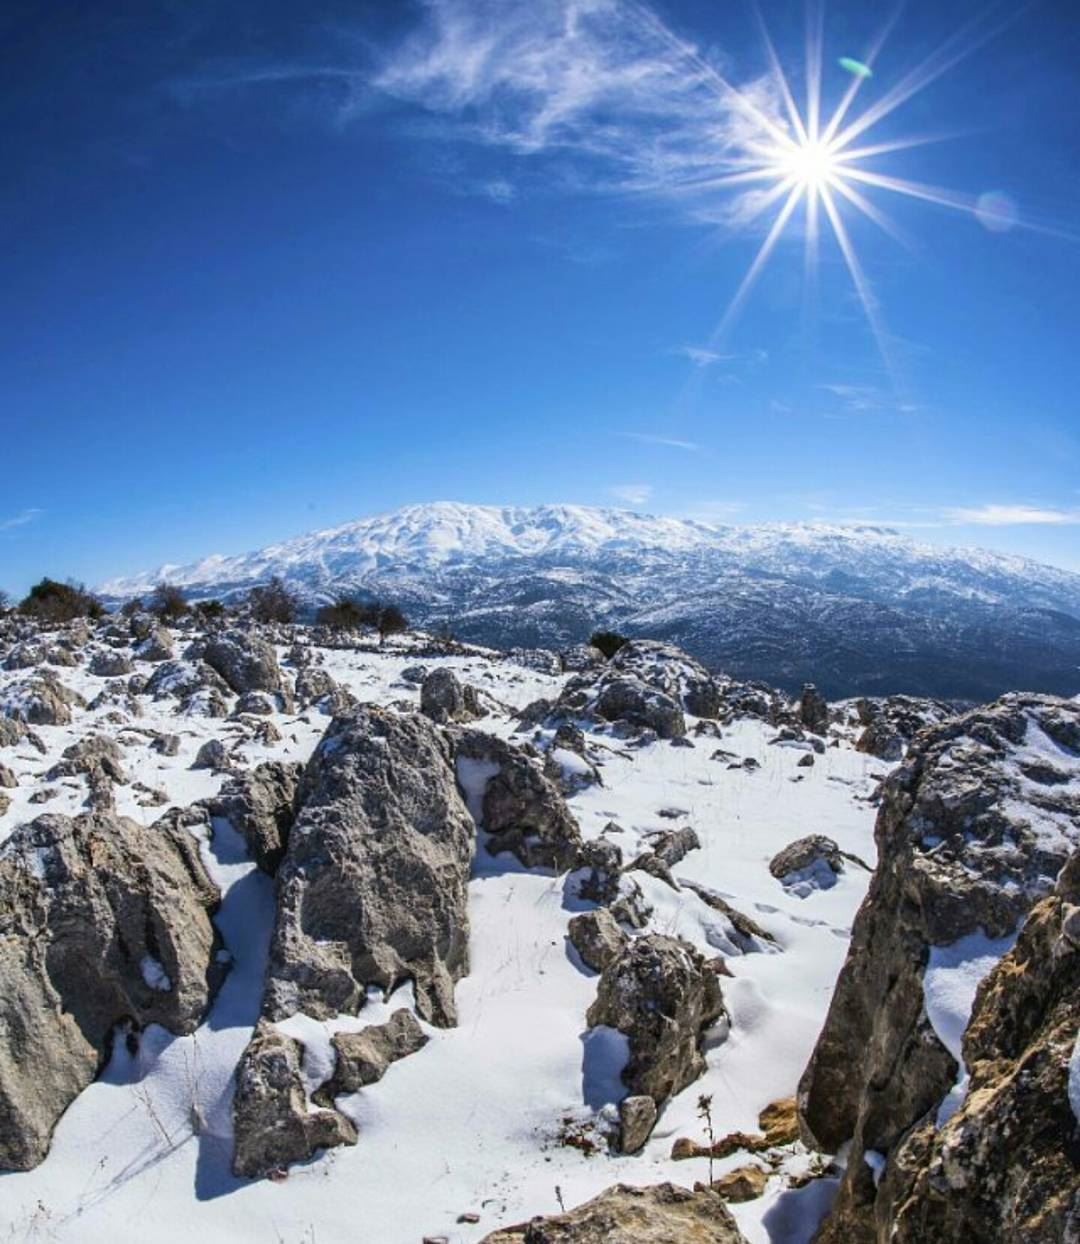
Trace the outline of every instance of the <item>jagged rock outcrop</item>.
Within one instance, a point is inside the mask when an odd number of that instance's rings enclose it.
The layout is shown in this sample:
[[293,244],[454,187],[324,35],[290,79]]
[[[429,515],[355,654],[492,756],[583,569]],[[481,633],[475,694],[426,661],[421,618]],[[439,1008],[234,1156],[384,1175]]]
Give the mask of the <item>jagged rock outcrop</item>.
[[918,732],[929,726],[939,724],[955,715],[954,709],[945,702],[912,696],[895,695],[878,699],[862,698],[856,700],[854,706],[858,721],[863,729],[856,742],[856,750],[893,763],[901,759],[907,747]]
[[913,1129],[890,1158],[880,1185],[876,1221],[878,1237],[899,1244],[933,1244],[937,1241],[977,1240],[982,1244],[1052,1244],[1080,1239],[1080,1086],[1070,1076],[1080,1035],[1080,852],[1075,852],[1060,876],[1054,894],[1032,909],[1015,946],[981,984],[963,1042],[963,1057],[971,1078],[964,1102],[939,1130],[930,1119]]
[[453,735],[458,780],[481,827],[488,836],[487,847],[494,854],[510,852],[528,867],[549,867],[561,872],[576,865],[582,848],[580,830],[557,787],[545,774],[538,757],[481,730],[458,730]]
[[176,1033],[191,1033],[205,1014],[223,973],[210,916],[220,897],[203,868],[194,836],[165,821],[148,829],[124,818],[97,814],[74,819],[47,814],[17,829],[0,848],[0,1053],[0,1167],[26,1171],[46,1156],[54,1127],[68,1105],[91,1082],[107,1057],[114,1027],[123,1021],[142,1027],[154,1022]]
[[319,1019],[359,1010],[366,985],[379,985],[386,991],[411,978],[420,1017],[443,1027],[455,1023],[454,982],[466,972],[468,957],[467,887],[476,830],[456,786],[449,743],[438,727],[419,714],[403,715],[374,706],[363,706],[331,723],[305,771],[299,797],[300,806],[277,877],[277,912],[268,965],[263,1010],[269,1019],[282,1019],[300,1010]]
[[301,1070],[303,1045],[261,1019],[237,1066],[233,1111],[235,1145],[232,1170],[239,1176],[257,1179],[286,1169],[290,1164],[308,1159],[318,1150],[357,1142],[357,1132],[350,1120],[338,1111],[308,1104]]
[[631,940],[605,967],[598,982],[597,997],[586,1015],[589,1028],[603,1025],[618,1030],[628,1038],[629,1056],[621,1076],[631,1095],[649,1095],[659,1110],[668,1099],[698,1078],[706,1070],[702,1047],[706,1031],[719,1021],[728,1022],[719,980],[712,966],[688,942],[659,934],[647,934]]
[[259,764],[252,770],[231,776],[218,794],[206,802],[211,815],[226,818],[245,839],[256,863],[261,870],[273,876],[285,852],[289,834],[296,816],[297,797],[304,766],[298,763],[272,761]]
[[682,738],[686,732],[685,711],[701,717],[716,717],[720,711],[721,695],[719,685],[700,664],[672,645],[643,640],[634,640],[623,645],[602,668],[581,673],[566,684],[553,710],[556,719],[581,719],[615,723],[632,730],[652,730],[660,739]]
[[647,1187],[618,1184],[572,1211],[497,1231],[486,1236],[482,1244],[675,1244],[745,1244],[745,1239],[721,1196],[710,1189],[693,1191],[668,1183]]
[[[831,1153],[851,1140],[845,1175],[835,1205],[816,1238],[823,1244],[885,1241],[880,1224],[888,1221],[891,1157],[902,1149],[911,1130],[932,1122],[958,1075],[958,1063],[930,1023],[922,980],[933,947],[953,947],[963,938],[978,934],[979,943],[1011,936],[1033,905],[1049,893],[1059,872],[1080,840],[1080,703],[1017,693],[919,734],[905,761],[886,781],[875,831],[880,861],[854,925],[851,945],[821,1034],[799,1087],[800,1123],[806,1140]],[[886,1170],[877,1186],[867,1156]]]
[[442,666],[433,670],[423,678],[420,688],[420,711],[433,721],[442,724],[468,722],[484,716],[476,691],[471,685],[462,683],[452,669]]

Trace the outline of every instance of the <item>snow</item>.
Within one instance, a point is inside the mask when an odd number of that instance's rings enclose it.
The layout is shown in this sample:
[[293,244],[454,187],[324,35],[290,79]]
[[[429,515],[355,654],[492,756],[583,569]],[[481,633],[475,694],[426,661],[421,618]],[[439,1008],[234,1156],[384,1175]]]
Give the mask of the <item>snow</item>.
[[1068,1093],[1069,1102],[1075,1118],[1080,1124],[1080,1031],[1078,1031],[1069,1062]]
[[963,1059],[962,1044],[979,984],[1015,942],[1015,934],[991,940],[981,929],[946,946],[931,946],[923,978],[924,1003],[928,1019],[936,1035],[958,1064],[957,1081],[938,1109],[937,1124],[941,1127],[961,1104],[967,1091],[968,1073]]
[[140,971],[143,979],[150,988],[160,992],[170,992],[172,988],[172,982],[161,963],[151,955],[145,955],[140,962]]
[[[187,1038],[152,1028],[140,1036],[135,1055],[118,1039],[108,1068],[60,1119],[50,1157],[34,1171],[5,1176],[0,1223],[17,1240],[34,1234],[46,1206],[48,1238],[64,1244],[108,1244],[137,1228],[156,1243],[259,1244],[266,1240],[414,1244],[425,1235],[444,1235],[453,1244],[473,1244],[498,1226],[558,1210],[557,1186],[570,1207],[616,1182],[693,1184],[705,1168],[669,1159],[675,1137],[702,1138],[696,1098],[710,1093],[716,1133],[755,1130],[763,1106],[793,1093],[822,1024],[869,874],[853,868],[801,899],[769,875],[768,859],[798,837],[820,831],[863,859],[874,859],[872,791],[883,764],[846,746],[828,749],[812,770],[797,770],[799,752],[770,745],[775,730],[746,718],[687,748],[658,742],[632,750],[606,739],[592,755],[604,778],[568,800],[586,838],[596,838],[612,820],[622,829],[610,835],[629,860],[672,823],[659,812],[679,807],[703,844],[678,863],[675,876],[725,898],[776,937],[777,945],[747,943],[689,887],[674,889],[646,873],[633,874],[653,909],[649,929],[680,934],[707,955],[724,954],[731,976],[721,980],[732,1026],[708,1033],[706,1074],[668,1104],[642,1155],[610,1156],[602,1143],[624,1089],[618,1076],[628,1054],[622,1035],[584,1025],[597,982],[567,950],[566,923],[580,904],[571,879],[533,870],[479,847],[469,893],[470,971],[457,986],[458,1028],[425,1028],[430,1040],[421,1051],[392,1065],[380,1082],[338,1103],[358,1126],[359,1142],[294,1168],[284,1183],[242,1181],[231,1174],[233,1071],[260,1013],[263,974],[274,913],[273,882],[252,865],[241,837],[220,819],[198,845],[223,898],[215,919],[232,966],[205,1022]],[[189,768],[198,748],[230,723],[175,714],[176,700],[142,698],[143,715],[121,728],[104,722],[108,709],[75,711],[71,727],[37,727],[48,755],[20,743],[3,757],[19,778],[0,836],[42,811],[79,813],[87,792],[82,777],[58,785],[58,797],[39,807],[28,799],[65,746],[100,729],[120,739],[129,778],[166,791],[168,805],[143,808],[132,785],[116,787],[118,811],[149,825],[170,805],[184,805],[218,791],[223,775]],[[418,700],[418,687],[401,683],[401,671],[421,659],[430,669],[443,664],[512,708],[557,695],[565,679],[482,654],[422,659],[404,639],[379,653],[327,649],[323,668],[362,701]],[[762,1199],[731,1207],[751,1244],[806,1244],[836,1189],[833,1180],[818,1180],[795,1192],[775,1177]],[[328,1074],[331,1034],[384,1021],[395,1008],[414,1004],[405,986],[385,998],[375,990],[360,1014],[319,1022],[298,1014],[278,1027],[305,1042],[304,1079],[309,1094]],[[280,744],[240,743],[242,763],[310,757],[329,720],[313,710],[302,716],[274,713]],[[462,760],[458,776],[475,818],[493,765]],[[106,683],[82,668],[60,671],[63,681],[91,701]],[[176,733],[182,741],[176,758],[153,753],[144,730]],[[717,746],[761,764],[755,773],[710,759]],[[590,1157],[566,1141],[575,1133],[594,1137],[602,1150]],[[500,714],[479,726],[509,739],[515,722]],[[804,1171],[809,1158],[795,1147],[785,1169]],[[163,984],[164,968],[149,961],[143,977]],[[738,1154],[715,1164],[718,1174],[746,1160]],[[479,1225],[457,1222],[464,1210],[481,1214]],[[0,693],[19,676],[0,671]]]

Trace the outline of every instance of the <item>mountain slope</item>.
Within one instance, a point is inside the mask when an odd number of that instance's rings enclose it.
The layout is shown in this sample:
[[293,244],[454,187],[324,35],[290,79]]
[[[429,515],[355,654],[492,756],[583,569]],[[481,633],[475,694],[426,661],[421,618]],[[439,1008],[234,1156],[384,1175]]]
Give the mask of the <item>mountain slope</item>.
[[673,639],[713,665],[789,687],[811,678],[833,695],[901,691],[979,700],[1016,687],[1074,695],[1080,688],[1080,576],[1024,559],[976,549],[947,549],[914,542],[885,527],[802,524],[722,527],[625,511],[570,506],[498,507],[437,503],[415,506],[306,535],[244,555],[208,559],[102,584],[101,594],[114,601],[145,593],[163,578],[178,584],[194,597],[234,597],[277,574],[311,604],[353,591],[393,596],[418,624],[447,624],[462,638],[497,645],[561,645],[581,640],[597,624]]

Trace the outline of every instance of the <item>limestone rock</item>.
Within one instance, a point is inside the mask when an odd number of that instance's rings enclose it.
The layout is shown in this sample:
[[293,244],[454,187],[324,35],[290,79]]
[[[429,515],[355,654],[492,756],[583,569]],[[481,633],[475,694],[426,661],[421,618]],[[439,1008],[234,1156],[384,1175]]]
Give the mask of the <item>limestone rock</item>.
[[443,665],[425,675],[420,688],[420,710],[431,720],[441,724],[468,722],[483,716],[475,689],[459,680],[453,670]]
[[358,1032],[337,1032],[332,1039],[336,1056],[334,1076],[328,1087],[330,1096],[352,1093],[380,1080],[390,1064],[421,1050],[429,1039],[412,1013],[407,1008],[400,1008],[393,1013],[385,1024],[369,1026]]
[[277,916],[271,945],[263,1007],[266,1017],[280,1020],[300,1010],[318,1019],[356,1012],[363,1003],[365,986],[377,984],[387,991],[412,978],[418,1013],[440,1027],[455,1023],[454,982],[468,970],[467,884],[474,848],[475,829],[455,783],[448,743],[439,729],[424,717],[364,705],[329,725],[303,776],[298,814],[277,874]]
[[567,936],[586,966],[601,973],[622,951],[628,939],[609,910],[601,907],[593,911],[583,912],[571,918],[567,927]]
[[308,1159],[318,1150],[357,1142],[355,1126],[338,1111],[308,1105],[301,1070],[302,1044],[282,1033],[265,1020],[260,1020],[237,1068],[233,1112],[235,1144],[233,1166],[235,1175],[256,1179],[286,1168],[292,1163]]
[[133,651],[136,658],[150,663],[158,663],[172,659],[174,652],[172,635],[164,626],[155,625],[149,632],[135,647]]
[[617,1184],[569,1213],[545,1218],[534,1218],[531,1222],[492,1233],[481,1244],[745,1244],[745,1239],[720,1195],[712,1190],[693,1191],[668,1183],[646,1187]]
[[798,705],[798,720],[805,729],[819,735],[824,735],[828,732],[829,718],[828,703],[812,683],[808,683],[803,686]]
[[203,869],[194,836],[165,823],[147,829],[123,817],[92,815],[74,819],[48,814],[16,829],[0,849],[0,1031],[5,1034],[0,1046],[0,1167],[26,1170],[38,1164],[47,1153],[53,1129],[67,1106],[93,1079],[107,1054],[115,1025],[127,1021],[141,1028],[154,1022],[178,1034],[193,1031],[205,1013],[223,974],[210,915],[220,896]]
[[249,631],[231,629],[211,637],[206,644],[202,659],[221,676],[235,694],[242,694],[251,691],[263,691],[273,694],[285,694],[286,688],[274,649],[270,643]]
[[85,708],[87,703],[79,694],[61,684],[54,676],[39,674],[10,685],[0,692],[0,714],[19,720],[28,725],[67,725],[71,723],[71,710],[73,706]]
[[132,662],[124,653],[106,649],[95,654],[90,661],[88,669],[91,674],[102,677],[117,677],[126,676],[132,673],[134,669]]
[[629,1057],[621,1077],[632,1095],[650,1095],[659,1107],[702,1074],[706,1066],[701,1050],[706,1030],[718,1021],[727,1019],[719,980],[704,959],[688,942],[658,934],[648,934],[630,941],[601,973],[596,999],[586,1015],[589,1027],[604,1025],[618,1030],[629,1039]]
[[867,896],[855,920],[850,948],[821,1034],[799,1087],[799,1115],[805,1140],[831,1153],[850,1140],[852,1146],[838,1197],[817,1238],[824,1244],[881,1239],[875,1226],[888,1218],[889,1177],[876,1186],[864,1156],[869,1150],[887,1157],[901,1149],[910,1131],[932,1117],[957,1078],[957,1063],[929,1024],[921,981],[931,946],[950,946],[974,932],[990,940],[1011,935],[1033,905],[1050,892],[1059,871],[1080,841],[1080,804],[1074,786],[1080,771],[1080,703],[1035,695],[1015,694],[918,734],[905,761],[887,778],[876,826],[879,862]]
[[1080,909],[1080,852],[1075,852],[1060,876],[1054,893],[1031,911],[1015,946],[981,984],[962,1047],[971,1080],[964,1103],[939,1130],[928,1120],[917,1126],[890,1156],[879,1189],[876,1223],[879,1237],[902,1244],[941,1240],[978,1240],[982,1244],[1055,1244],[1080,1238],[1080,1144],[1070,1064],[1080,1031],[1080,946],[1069,922]]
[[487,847],[493,854],[509,851],[528,867],[549,867],[561,872],[577,864],[582,846],[580,830],[557,787],[549,780],[538,760],[520,748],[479,730],[459,730],[453,736],[458,778],[463,789],[470,793],[470,808],[479,814],[479,824],[489,836]]
[[210,739],[203,743],[200,747],[191,766],[192,769],[209,769],[215,771],[223,771],[232,767],[232,760],[224,744],[218,739]]
[[619,1107],[620,1128],[619,1133],[619,1150],[627,1154],[637,1154],[644,1146],[658,1118],[657,1106],[653,1098],[647,1095],[632,1095],[624,1098]]
[[225,818],[245,838],[252,856],[261,870],[273,876],[285,852],[289,834],[296,815],[297,797],[304,766],[298,763],[272,761],[262,763],[249,771],[231,776],[218,794],[207,802],[211,814]]
[[739,1203],[758,1198],[764,1193],[768,1180],[768,1171],[754,1164],[746,1164],[730,1171],[721,1176],[713,1183],[713,1187],[726,1201]]

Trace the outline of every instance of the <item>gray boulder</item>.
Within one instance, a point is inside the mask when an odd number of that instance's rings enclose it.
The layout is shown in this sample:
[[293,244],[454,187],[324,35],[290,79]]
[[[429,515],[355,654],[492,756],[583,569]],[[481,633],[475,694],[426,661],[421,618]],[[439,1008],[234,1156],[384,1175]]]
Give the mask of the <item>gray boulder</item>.
[[446,667],[438,667],[424,677],[420,689],[420,710],[430,719],[441,724],[469,722],[485,715],[479,704],[475,689],[467,684],[462,684],[453,671]]
[[411,978],[420,1017],[443,1027],[455,1023],[454,982],[468,970],[467,888],[476,831],[455,783],[450,749],[440,730],[419,714],[402,715],[373,706],[363,706],[331,723],[305,771],[300,794],[300,809],[277,874],[277,916],[271,944],[263,1008],[268,1019],[282,1019],[300,1010],[318,1019],[359,1011],[368,984],[388,990]]
[[786,888],[803,898],[815,890],[831,888],[836,882],[837,877],[844,872],[849,861],[867,870],[867,865],[851,854],[843,852],[835,841],[823,835],[815,834],[801,838],[790,844],[773,857],[769,865],[770,872]]
[[130,659],[123,652],[107,649],[97,652],[91,659],[88,669],[91,674],[102,677],[116,677],[127,676],[133,672],[134,667]]
[[121,749],[113,739],[100,735],[90,735],[64,749],[61,760],[48,771],[47,777],[52,781],[67,776],[85,775],[91,785],[109,782],[126,784],[128,779],[124,769]]
[[61,684],[55,677],[47,675],[37,675],[8,686],[0,692],[0,714],[19,720],[28,725],[69,725],[72,719],[71,707],[86,708],[86,702],[79,694]]
[[357,1134],[353,1123],[338,1111],[308,1104],[301,1070],[303,1047],[300,1042],[283,1034],[265,1020],[260,1020],[237,1066],[233,1113],[235,1143],[233,1165],[235,1175],[256,1179],[283,1171],[291,1164],[308,1159],[319,1150],[345,1144],[356,1144]]
[[223,771],[231,768],[234,763],[223,742],[218,739],[210,739],[203,743],[200,747],[191,766],[194,770],[207,769],[215,771]]
[[470,797],[470,806],[488,837],[487,846],[492,853],[510,852],[528,867],[548,867],[560,872],[577,865],[582,845],[580,831],[558,788],[545,774],[538,757],[480,730],[459,730],[453,735],[458,781]]
[[172,634],[163,625],[155,625],[150,630],[136,645],[133,651],[135,658],[150,663],[158,663],[172,659],[174,654]]
[[285,696],[287,689],[272,645],[258,636],[247,631],[232,629],[213,636],[206,641],[202,659],[222,677],[230,689],[237,694],[253,691],[261,691]]
[[618,1030],[629,1039],[629,1058],[621,1076],[631,1095],[649,1095],[660,1109],[668,1099],[698,1078],[706,1070],[702,1047],[706,1031],[719,1021],[728,1022],[719,980],[713,969],[689,942],[658,934],[648,934],[627,942],[620,954],[605,966],[598,984],[597,997],[586,1015],[589,1028],[603,1025]]
[[297,799],[303,768],[302,764],[272,761],[259,764],[250,771],[230,776],[218,794],[206,802],[211,815],[226,818],[236,831],[242,834],[259,868],[270,875],[275,873],[286,848],[289,834],[296,816]]
[[194,837],[165,823],[147,829],[122,817],[96,815],[77,818],[45,815],[16,829],[0,849],[0,1060],[0,1167],[27,1171],[44,1159],[58,1118],[102,1067],[117,1023],[158,1024],[175,1033],[192,1033],[206,1012],[223,974],[211,917],[220,895],[205,873]]
[[394,1011],[386,1023],[367,1027],[357,1032],[337,1032],[332,1039],[336,1057],[334,1077],[320,1092],[330,1097],[353,1093],[380,1080],[391,1064],[422,1049],[429,1039],[412,1013],[406,1007]]
[[567,931],[568,939],[586,966],[597,972],[601,972],[625,949],[628,939],[615,918],[608,909],[601,907],[595,910],[577,914],[568,922]]

